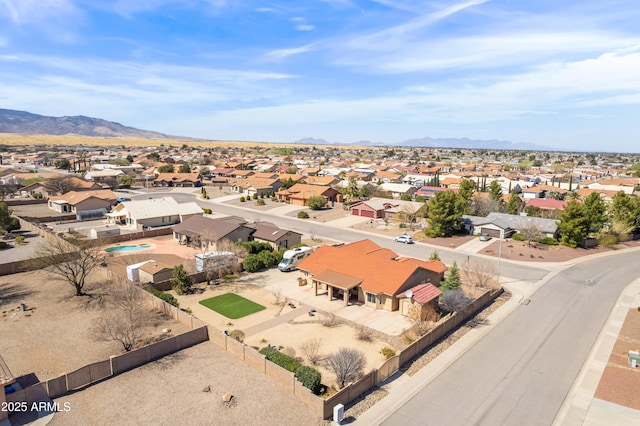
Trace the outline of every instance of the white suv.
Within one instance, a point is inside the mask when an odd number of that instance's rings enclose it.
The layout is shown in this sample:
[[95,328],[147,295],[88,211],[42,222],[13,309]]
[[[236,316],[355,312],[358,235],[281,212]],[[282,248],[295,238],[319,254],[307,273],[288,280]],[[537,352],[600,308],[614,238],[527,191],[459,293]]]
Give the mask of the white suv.
[[395,237],[394,241],[403,243],[408,244],[413,244],[414,242],[411,236],[405,235],[401,235],[396,237]]

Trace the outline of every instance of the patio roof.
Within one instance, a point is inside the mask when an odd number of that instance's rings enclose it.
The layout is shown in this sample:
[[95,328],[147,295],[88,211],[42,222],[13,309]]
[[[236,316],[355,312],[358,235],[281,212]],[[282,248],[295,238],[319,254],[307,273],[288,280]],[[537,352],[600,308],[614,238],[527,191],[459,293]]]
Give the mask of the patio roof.
[[344,290],[349,290],[361,284],[363,280],[355,277],[330,270],[326,270],[322,272],[313,276],[313,280],[319,281]]

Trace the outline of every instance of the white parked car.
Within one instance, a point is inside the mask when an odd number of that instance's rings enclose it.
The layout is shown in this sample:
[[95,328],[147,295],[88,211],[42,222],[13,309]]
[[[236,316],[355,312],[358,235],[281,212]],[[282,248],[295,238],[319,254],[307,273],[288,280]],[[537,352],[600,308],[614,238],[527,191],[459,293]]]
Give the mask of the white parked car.
[[396,237],[395,237],[394,241],[403,243],[408,244],[413,244],[414,242],[411,236],[405,235],[401,235]]

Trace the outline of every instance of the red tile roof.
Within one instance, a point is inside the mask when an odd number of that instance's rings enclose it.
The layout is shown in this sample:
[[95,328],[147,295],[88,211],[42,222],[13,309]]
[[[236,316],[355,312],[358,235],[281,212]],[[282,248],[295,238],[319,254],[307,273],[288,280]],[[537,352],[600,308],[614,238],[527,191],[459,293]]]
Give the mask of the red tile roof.
[[[412,299],[416,301],[421,304],[425,304],[439,297],[442,293],[442,291],[431,283],[424,283],[413,287],[410,290],[412,294]],[[406,293],[402,293],[396,297],[402,298],[406,297]]]

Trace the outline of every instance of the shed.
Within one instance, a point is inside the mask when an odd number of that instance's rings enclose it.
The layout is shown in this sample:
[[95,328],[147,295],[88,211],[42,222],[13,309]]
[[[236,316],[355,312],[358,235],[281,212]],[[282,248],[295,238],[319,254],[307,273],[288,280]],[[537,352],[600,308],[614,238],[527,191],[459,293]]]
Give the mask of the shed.
[[145,265],[146,263],[153,262],[155,263],[155,260],[149,260],[126,266],[127,274],[127,278],[132,281],[137,282],[140,280],[139,274],[139,270],[141,266]]

